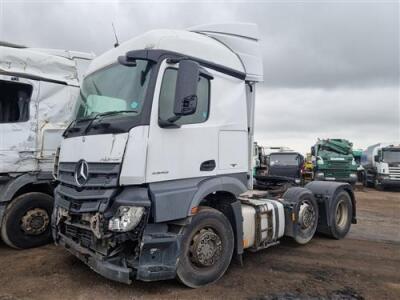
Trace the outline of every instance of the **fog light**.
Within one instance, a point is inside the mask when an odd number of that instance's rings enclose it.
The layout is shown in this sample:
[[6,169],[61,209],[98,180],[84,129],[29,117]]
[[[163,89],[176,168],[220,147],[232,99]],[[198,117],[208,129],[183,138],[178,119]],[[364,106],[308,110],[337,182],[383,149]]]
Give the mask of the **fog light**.
[[108,225],[108,229],[111,231],[120,232],[125,232],[129,231],[133,229],[137,226],[141,219],[144,213],[144,207],[126,206],[120,206],[115,216],[111,218]]

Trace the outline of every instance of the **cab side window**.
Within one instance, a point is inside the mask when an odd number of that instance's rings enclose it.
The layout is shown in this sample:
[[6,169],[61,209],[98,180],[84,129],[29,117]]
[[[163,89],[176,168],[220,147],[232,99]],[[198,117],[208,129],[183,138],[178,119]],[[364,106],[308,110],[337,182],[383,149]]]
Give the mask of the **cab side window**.
[[[167,68],[164,74],[161,87],[159,101],[159,119],[166,121],[170,119],[175,117],[174,113],[173,113],[176,83],[177,77],[177,69]],[[197,96],[198,98],[196,112],[191,115],[181,117],[173,123],[179,125],[201,123],[207,121],[209,114],[210,90],[210,80],[202,76],[199,76],[199,81],[197,91]]]
[[32,92],[33,89],[31,85],[16,82],[0,80],[0,123],[9,123],[24,122],[29,120],[29,105]]

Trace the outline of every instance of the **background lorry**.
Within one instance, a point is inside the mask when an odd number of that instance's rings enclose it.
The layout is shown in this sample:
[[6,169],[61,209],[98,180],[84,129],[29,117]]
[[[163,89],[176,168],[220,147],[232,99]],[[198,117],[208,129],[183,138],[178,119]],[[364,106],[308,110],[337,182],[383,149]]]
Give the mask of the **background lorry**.
[[352,143],[344,139],[321,139],[311,148],[311,153],[313,157],[314,167],[314,180],[321,180],[347,182],[353,184],[355,184],[357,180],[357,165],[354,159],[352,151]]
[[363,178],[364,186],[373,187],[380,189],[387,187],[400,187],[400,145],[379,143],[369,147],[362,153],[361,163],[364,171]]
[[79,52],[61,50],[28,48],[3,42],[0,46],[0,218],[1,236],[4,242],[10,246],[17,248],[27,248],[42,245],[51,240],[50,219],[53,206],[53,182],[52,173],[55,152],[61,140],[61,134],[74,116],[73,107],[79,92],[79,80],[93,55]]
[[94,270],[107,278],[128,284],[135,280],[150,281],[177,278],[187,286],[195,288],[214,282],[225,273],[233,257],[241,258],[245,249],[256,251],[278,244],[281,237],[289,236],[301,244],[308,243],[317,231],[338,239],[343,238],[356,220],[354,195],[350,184],[331,182],[311,182],[304,188],[297,187],[289,189],[280,199],[272,199],[252,189],[254,109],[256,85],[263,80],[262,65],[257,27],[253,24],[215,24],[195,27],[188,30],[154,30],[127,41],[93,60],[82,84],[76,119],[65,132],[57,163],[59,184],[56,189],[54,216],[52,224],[55,242],[71,252]]
[[266,163],[266,172],[263,174],[257,174],[255,177],[254,184],[254,188],[268,191],[270,195],[278,196],[282,196],[283,194],[289,187],[302,185],[302,173],[301,173],[304,162],[304,157],[299,153],[286,148],[280,147],[273,151],[270,147],[268,153],[265,157]]
[[304,162],[304,157],[300,153],[292,151],[281,151],[279,152],[274,152],[269,155],[268,160],[268,175],[275,176],[279,176],[293,179],[299,185],[301,181],[301,170],[303,166]]

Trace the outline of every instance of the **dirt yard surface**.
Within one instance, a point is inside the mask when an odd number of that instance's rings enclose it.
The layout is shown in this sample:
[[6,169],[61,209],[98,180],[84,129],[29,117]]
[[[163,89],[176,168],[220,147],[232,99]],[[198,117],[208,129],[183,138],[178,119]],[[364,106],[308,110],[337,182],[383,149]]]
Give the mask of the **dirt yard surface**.
[[51,245],[31,250],[17,251],[0,244],[0,300],[29,299],[166,299],[286,299],[400,299],[400,192],[382,192],[371,189],[358,189],[356,193],[358,204],[358,224],[352,226],[351,232],[346,239],[338,241],[319,236],[305,246],[299,246],[286,239],[279,245],[257,253],[245,253],[243,267],[236,263],[232,263],[226,274],[216,284],[195,290],[187,288],[173,280],[169,281],[148,283],[136,282],[130,286],[113,282],[103,278],[95,273],[73,256],[69,254],[61,248]]

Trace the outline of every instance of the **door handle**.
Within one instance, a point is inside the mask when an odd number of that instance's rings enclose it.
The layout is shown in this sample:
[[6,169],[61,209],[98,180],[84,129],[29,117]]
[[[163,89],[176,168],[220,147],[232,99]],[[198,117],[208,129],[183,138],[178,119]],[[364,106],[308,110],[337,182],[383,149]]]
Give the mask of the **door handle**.
[[216,165],[216,164],[215,160],[208,160],[201,163],[200,167],[200,171],[213,171],[215,169]]

